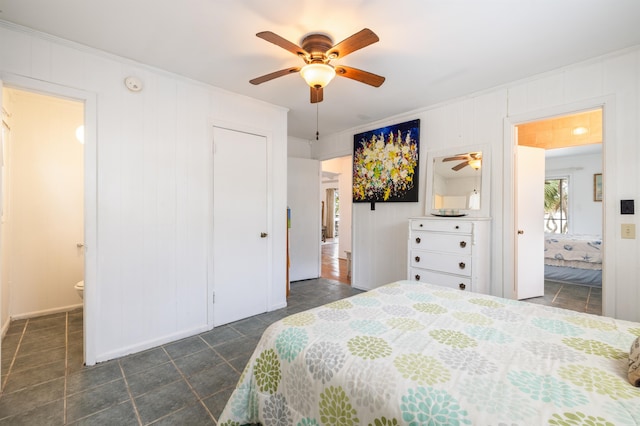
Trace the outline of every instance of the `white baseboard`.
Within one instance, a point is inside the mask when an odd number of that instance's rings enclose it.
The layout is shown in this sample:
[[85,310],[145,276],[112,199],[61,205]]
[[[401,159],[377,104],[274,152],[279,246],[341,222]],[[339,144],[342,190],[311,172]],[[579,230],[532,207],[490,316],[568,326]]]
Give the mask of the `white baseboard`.
[[2,325],[2,329],[1,333],[0,340],[4,338],[9,328],[11,319],[10,318],[6,318],[8,319]]
[[77,304],[75,305],[70,305],[68,306],[49,309],[44,310],[25,313],[14,315],[11,316],[11,320],[16,320],[32,318],[47,315],[63,312],[67,312],[78,308],[82,308],[84,304]]
[[193,336],[210,330],[211,329],[208,325],[205,325],[188,330],[185,330],[158,338],[139,343],[101,354],[96,355],[96,363],[107,361],[124,356],[132,354],[173,342],[184,338]]

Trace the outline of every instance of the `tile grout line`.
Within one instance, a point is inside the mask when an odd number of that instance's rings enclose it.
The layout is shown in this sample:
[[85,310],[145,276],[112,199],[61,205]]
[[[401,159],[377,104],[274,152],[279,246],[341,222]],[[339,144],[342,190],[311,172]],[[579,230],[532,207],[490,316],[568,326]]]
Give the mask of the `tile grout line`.
[[126,376],[121,364],[120,360],[118,360],[117,363],[121,373],[125,386],[128,395],[132,404],[133,409],[137,420],[139,425],[141,426],[143,425],[139,412],[138,408],[135,402],[135,400],[130,389]]
[[4,395],[4,390],[6,386],[11,373],[16,361],[17,355],[21,347],[30,319],[27,319],[25,323],[18,342],[6,375],[5,381],[0,388],[0,396]]
[[565,285],[561,285],[560,287],[554,296],[554,297],[551,302],[552,304],[555,303],[555,302],[561,291],[564,286]]
[[[169,354],[164,346],[161,347],[170,360],[171,363],[178,372],[191,391],[195,396],[198,402],[205,410],[211,418],[211,419],[217,423],[216,418],[211,412],[197,392],[193,387],[186,376],[182,371],[175,363],[174,359]],[[166,417],[176,412],[177,411],[172,412],[163,417]],[[184,410],[184,407],[180,408]],[[156,421],[160,419],[154,420]]]

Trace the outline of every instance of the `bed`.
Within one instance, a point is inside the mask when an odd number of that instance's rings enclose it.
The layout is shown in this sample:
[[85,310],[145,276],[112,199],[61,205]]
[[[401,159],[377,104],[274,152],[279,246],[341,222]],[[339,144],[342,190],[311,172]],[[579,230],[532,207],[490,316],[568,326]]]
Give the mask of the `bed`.
[[600,236],[596,235],[556,234],[545,234],[544,267],[546,280],[600,287],[602,286],[602,240]]
[[291,425],[316,425],[320,424],[363,425],[425,424],[434,425],[494,425],[589,424],[640,425],[640,390],[626,380],[630,344],[640,332],[640,324],[410,281],[398,281],[358,295],[290,316],[273,324],[265,331],[222,414],[218,424],[225,425],[253,423]]

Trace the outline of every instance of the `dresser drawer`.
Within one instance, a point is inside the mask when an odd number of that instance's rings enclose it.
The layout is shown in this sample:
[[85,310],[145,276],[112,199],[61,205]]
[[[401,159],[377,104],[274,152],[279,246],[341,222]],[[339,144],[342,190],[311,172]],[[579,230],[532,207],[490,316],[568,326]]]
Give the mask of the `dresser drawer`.
[[463,277],[445,274],[427,270],[416,268],[410,268],[410,280],[443,286],[463,290],[471,291],[471,279],[467,277]]
[[415,231],[420,230],[442,232],[450,232],[471,233],[473,229],[473,224],[468,221],[445,220],[423,219],[415,219],[411,221],[411,229]]
[[410,254],[410,263],[411,267],[423,268],[437,271],[466,276],[471,276],[471,256],[450,254],[445,253],[416,250],[412,250]]
[[470,234],[453,234],[433,232],[423,231],[416,231],[412,233],[410,244],[411,249],[438,251],[457,254],[471,254],[472,244],[471,245],[472,239]]

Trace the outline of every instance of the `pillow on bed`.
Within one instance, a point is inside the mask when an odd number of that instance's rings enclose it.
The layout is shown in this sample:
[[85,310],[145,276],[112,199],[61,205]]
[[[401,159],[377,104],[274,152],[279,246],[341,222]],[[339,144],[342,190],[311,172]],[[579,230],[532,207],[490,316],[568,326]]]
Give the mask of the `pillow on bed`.
[[628,379],[631,384],[635,386],[640,387],[640,336],[633,341],[630,349],[629,360]]

